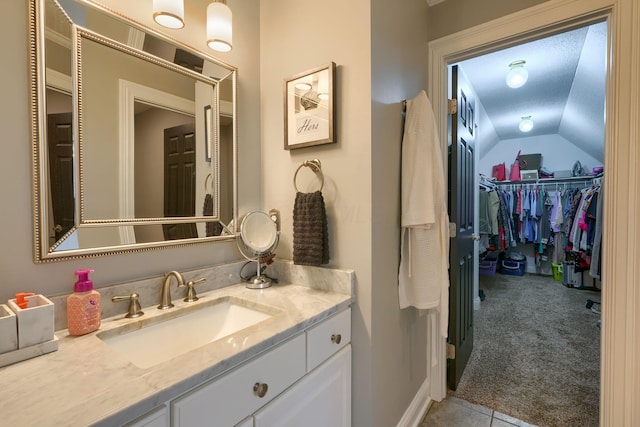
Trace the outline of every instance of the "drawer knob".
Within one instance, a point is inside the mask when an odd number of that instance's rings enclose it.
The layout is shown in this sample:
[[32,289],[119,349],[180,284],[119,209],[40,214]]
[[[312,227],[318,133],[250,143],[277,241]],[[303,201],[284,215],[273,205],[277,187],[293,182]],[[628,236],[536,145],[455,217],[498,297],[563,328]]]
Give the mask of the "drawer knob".
[[333,334],[331,337],[331,341],[336,344],[340,344],[341,340],[341,334]]
[[268,386],[266,383],[262,383],[256,382],[253,388],[254,394],[258,396],[259,398],[263,398],[266,394],[268,390]]

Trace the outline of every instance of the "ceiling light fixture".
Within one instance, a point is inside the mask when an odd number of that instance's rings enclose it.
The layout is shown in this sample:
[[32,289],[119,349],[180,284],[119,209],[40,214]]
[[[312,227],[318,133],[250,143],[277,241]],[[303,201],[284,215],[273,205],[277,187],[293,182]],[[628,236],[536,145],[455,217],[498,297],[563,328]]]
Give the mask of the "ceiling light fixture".
[[306,91],[305,92],[311,89],[312,88],[311,84],[304,82],[299,82],[295,84],[295,88],[302,91]]
[[528,73],[524,66],[524,64],[527,62],[523,60],[518,60],[510,63],[509,66],[510,70],[506,77],[506,82],[509,87],[514,88],[518,88],[524,85],[528,78]]
[[[214,0],[207,6],[206,21],[206,42],[209,48],[221,52],[229,52],[232,48],[232,13],[225,0]],[[153,0],[153,18],[158,24],[171,29],[180,29],[184,27],[184,0]]]
[[183,0],[153,0],[153,19],[159,24],[167,28],[174,29],[179,29],[184,27],[184,5]]
[[232,13],[230,9],[226,4],[226,0],[214,0],[207,8],[207,45],[212,49],[221,52],[229,52],[232,48]]
[[519,128],[521,132],[528,132],[532,130],[534,126],[534,124],[531,118],[531,116],[522,116],[519,124]]

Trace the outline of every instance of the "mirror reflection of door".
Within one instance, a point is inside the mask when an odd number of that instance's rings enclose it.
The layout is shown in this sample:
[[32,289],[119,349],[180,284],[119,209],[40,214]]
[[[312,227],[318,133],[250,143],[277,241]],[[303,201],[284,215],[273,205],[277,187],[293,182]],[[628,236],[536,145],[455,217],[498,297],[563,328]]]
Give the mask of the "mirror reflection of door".
[[[164,217],[182,217],[195,215],[196,142],[195,137],[195,124],[187,124],[165,129],[164,134]],[[177,224],[167,224],[163,225],[164,236],[166,240],[172,240],[198,237],[195,223],[181,223]]]
[[50,247],[59,240],[75,225],[74,217],[75,207],[75,201],[73,187],[73,134],[71,105],[71,95],[51,89],[47,89],[47,137],[49,164],[49,180],[51,199],[49,227],[53,230],[49,243]]

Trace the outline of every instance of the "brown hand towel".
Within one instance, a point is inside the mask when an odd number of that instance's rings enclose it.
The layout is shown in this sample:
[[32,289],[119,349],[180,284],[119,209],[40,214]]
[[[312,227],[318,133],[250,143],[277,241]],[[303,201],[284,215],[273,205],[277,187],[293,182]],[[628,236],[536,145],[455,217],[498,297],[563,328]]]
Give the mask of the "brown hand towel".
[[321,191],[317,191],[312,193],[303,193],[297,192],[293,212],[293,258],[294,264],[309,265],[315,266],[329,263],[328,228],[325,207],[323,197]]
[[[207,222],[205,226],[206,235],[207,237],[216,236],[220,235],[222,231],[222,227],[219,222]],[[213,199],[211,195],[207,193],[204,200],[203,207],[203,216],[213,216]]]

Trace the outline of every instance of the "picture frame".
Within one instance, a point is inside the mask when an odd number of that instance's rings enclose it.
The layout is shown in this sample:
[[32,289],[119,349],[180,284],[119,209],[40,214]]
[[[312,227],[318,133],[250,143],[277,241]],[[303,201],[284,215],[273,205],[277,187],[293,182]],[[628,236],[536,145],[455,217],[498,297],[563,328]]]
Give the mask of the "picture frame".
[[204,105],[204,129],[205,161],[210,163],[212,159],[211,150],[211,145],[212,137],[211,139],[212,123],[212,105]]
[[284,149],[289,150],[332,143],[336,143],[335,130],[335,113],[336,109],[335,88],[335,74],[336,66],[333,61],[325,65],[303,72],[284,80]]

